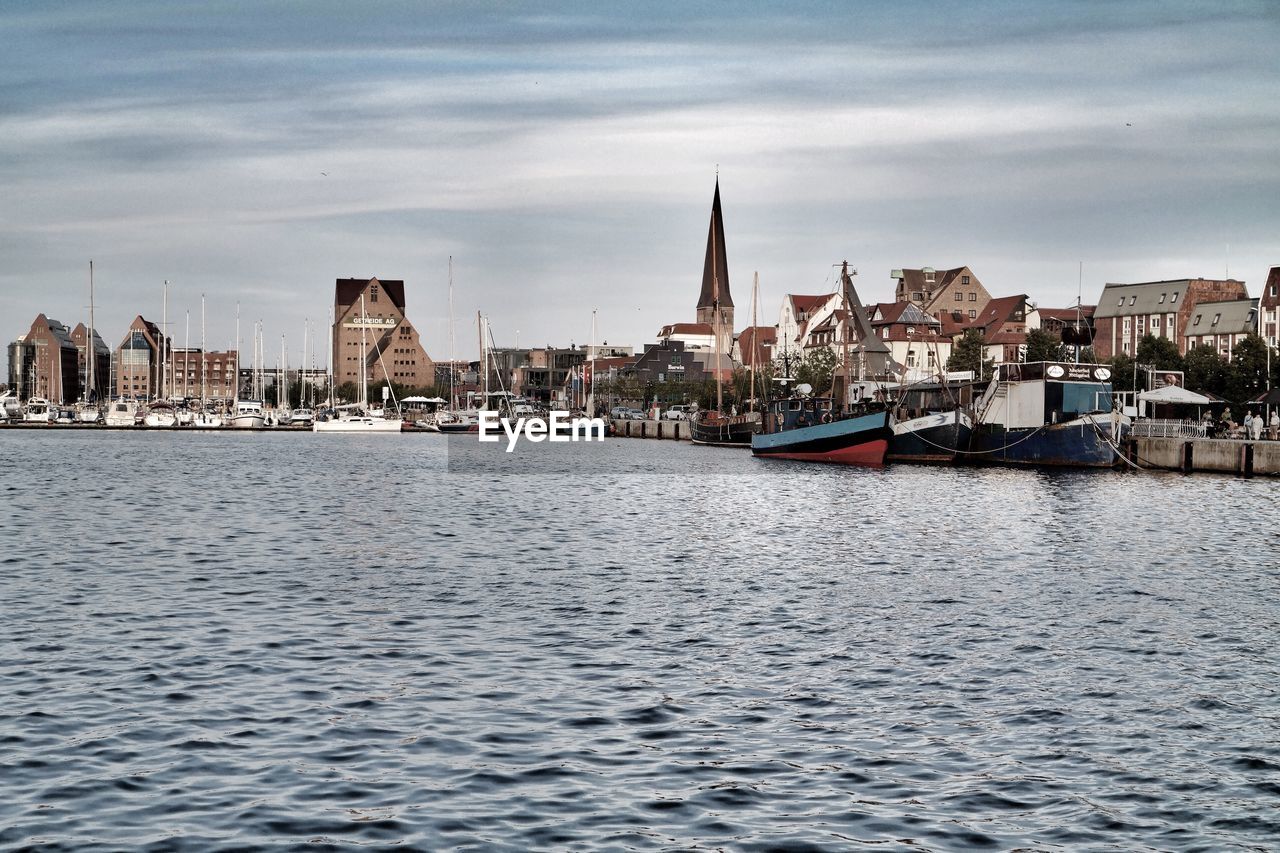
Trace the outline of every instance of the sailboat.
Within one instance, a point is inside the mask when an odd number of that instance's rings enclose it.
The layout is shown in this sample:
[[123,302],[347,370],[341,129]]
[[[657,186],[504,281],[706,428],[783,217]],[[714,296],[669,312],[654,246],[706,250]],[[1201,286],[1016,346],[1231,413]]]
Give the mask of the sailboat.
[[[236,382],[236,396],[228,423],[229,427],[240,429],[262,429],[265,425],[265,417],[261,398],[243,400],[239,398],[239,371],[241,362],[240,353],[240,317],[239,306],[237,302],[236,333],[236,369],[237,373]],[[255,353],[256,351],[256,329],[255,331]]]
[[326,420],[315,420],[311,428],[315,432],[378,433],[400,432],[403,426],[399,418],[391,419],[370,415],[368,401],[368,374],[366,328],[368,318],[366,314],[363,295],[360,299],[361,322],[360,402],[335,407],[335,416]]
[[217,412],[213,411],[207,400],[207,347],[205,305],[205,298],[203,293],[201,299],[201,387],[199,411],[195,415],[192,424],[195,428],[206,429],[214,429],[223,427],[223,419]]
[[842,293],[847,324],[842,339],[844,355],[843,382],[843,400],[812,396],[810,386],[801,383],[789,397],[771,400],[764,422],[764,432],[752,437],[752,455],[770,458],[879,467],[883,465],[891,433],[888,409],[880,402],[851,402],[852,372],[850,358],[850,338],[855,335],[860,375],[869,368],[881,373],[887,368],[888,348],[873,332],[845,262],[842,268]]

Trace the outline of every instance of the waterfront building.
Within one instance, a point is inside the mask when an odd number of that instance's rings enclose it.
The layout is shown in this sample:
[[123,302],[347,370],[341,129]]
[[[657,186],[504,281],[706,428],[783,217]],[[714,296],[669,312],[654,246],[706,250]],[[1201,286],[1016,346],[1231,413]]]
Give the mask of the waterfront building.
[[79,363],[77,349],[71,337],[71,331],[63,324],[41,313],[35,318],[27,332],[9,345],[9,384],[19,399],[41,397],[58,404],[73,403],[79,399],[81,392]]
[[164,336],[157,325],[137,314],[116,351],[116,372],[115,393],[117,397],[144,399],[159,395],[162,378],[163,350],[166,344]]
[[401,280],[390,280],[346,278],[336,280],[335,290],[333,339],[334,381],[339,385],[349,382],[359,384],[362,370],[372,385],[386,380],[410,387],[425,387],[435,383],[435,365],[422,346],[417,329],[406,317],[405,283]]
[[1192,333],[1188,326],[1199,303],[1244,300],[1248,298],[1245,282],[1232,279],[1215,280],[1199,278],[1125,284],[1111,283],[1105,284],[1094,315],[1094,353],[1100,361],[1120,354],[1135,355],[1139,341],[1147,334],[1172,340],[1185,356],[1188,337]]
[[237,376],[239,370],[238,355],[235,351],[203,351],[197,347],[171,350],[173,387],[169,392],[171,396],[192,399],[200,399],[203,387],[206,399],[216,402],[228,403],[236,398]]
[[1234,351],[1234,347],[1248,335],[1258,333],[1258,299],[1244,299],[1217,302],[1205,301],[1196,305],[1186,329],[1184,341],[1180,342],[1180,352],[1185,352],[1196,346],[1212,346],[1218,354],[1229,361]]
[[909,302],[940,321],[943,314],[950,314],[955,321],[975,320],[984,310],[992,297],[969,267],[964,266],[939,272],[930,267],[918,269],[895,269],[890,273],[895,282],[895,302]]
[[799,351],[808,322],[812,316],[820,321],[827,313],[839,306],[839,295],[835,292],[823,295],[812,295],[790,294],[785,295],[780,309],[776,335],[776,339],[780,357],[793,351]]
[[754,364],[757,369],[767,368],[773,361],[778,329],[773,326],[753,326],[745,329],[737,335],[732,356],[736,362],[748,368]]
[[1277,348],[1280,331],[1280,266],[1273,266],[1270,271],[1260,299],[1259,333],[1271,348]]
[[712,326],[707,323],[674,323],[663,326],[656,336],[659,341],[666,342],[676,341],[682,343],[687,350],[714,349],[716,342],[716,336]]
[[87,401],[94,402],[111,397],[114,386],[111,380],[112,358],[111,351],[95,329],[90,344],[88,327],[83,323],[79,323],[70,333],[71,338],[77,349],[77,363],[81,395],[87,399],[90,394],[90,360],[92,356],[93,399]]
[[942,321],[928,314],[914,302],[900,301],[893,303],[881,303],[869,306],[871,326],[874,334],[888,346],[892,361],[901,368],[904,379],[911,382],[922,381],[937,374],[944,369],[951,353],[952,339],[942,333]]
[[1026,351],[1027,332],[1039,328],[1039,316],[1037,310],[1025,294],[990,299],[986,307],[969,326],[982,332],[985,351],[984,358],[992,361],[996,364],[1023,362]]
[[647,384],[661,385],[676,382],[698,382],[715,377],[707,373],[703,362],[696,357],[697,352],[687,348],[681,340],[658,341],[647,345],[641,355],[637,357],[633,365],[619,370],[619,375],[634,377]]

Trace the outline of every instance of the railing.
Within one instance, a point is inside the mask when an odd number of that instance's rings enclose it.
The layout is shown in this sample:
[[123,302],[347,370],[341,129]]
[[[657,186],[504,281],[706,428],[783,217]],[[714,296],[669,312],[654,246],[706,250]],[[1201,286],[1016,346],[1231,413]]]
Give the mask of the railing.
[[1197,438],[1206,436],[1206,423],[1202,421],[1169,419],[1141,419],[1133,422],[1131,429],[1131,435],[1135,437],[1174,438]]

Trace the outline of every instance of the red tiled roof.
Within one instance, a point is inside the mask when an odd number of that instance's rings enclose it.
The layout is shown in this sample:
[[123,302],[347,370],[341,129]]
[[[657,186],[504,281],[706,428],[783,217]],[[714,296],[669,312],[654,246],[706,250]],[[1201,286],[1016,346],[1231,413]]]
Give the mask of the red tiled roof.
[[[1073,307],[1071,308],[1038,308],[1038,313],[1042,319],[1052,319],[1067,322],[1074,322],[1077,317],[1077,308]],[[1079,307],[1079,314],[1086,318],[1092,317],[1097,305],[1084,305]]]
[[1024,304],[1026,299],[1026,295],[1017,295],[997,298],[993,298],[979,314],[973,324],[984,329],[993,323],[998,322],[1002,323],[1008,321],[1013,312]]
[[705,335],[709,336],[714,334],[713,330],[710,324],[702,323],[674,323],[663,327],[657,336],[661,338],[680,334],[691,335]]
[[832,294],[816,295],[787,294],[792,303],[793,309],[796,313],[808,313],[829,298]]

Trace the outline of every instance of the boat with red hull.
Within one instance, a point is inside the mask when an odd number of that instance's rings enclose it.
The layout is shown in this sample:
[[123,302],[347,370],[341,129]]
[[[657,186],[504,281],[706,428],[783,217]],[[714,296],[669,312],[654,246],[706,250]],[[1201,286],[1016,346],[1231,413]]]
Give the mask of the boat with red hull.
[[855,408],[846,413],[835,412],[831,399],[796,397],[772,401],[764,422],[764,431],[751,437],[752,454],[764,458],[776,458],[800,461],[878,467],[883,466],[892,433],[887,409]]

